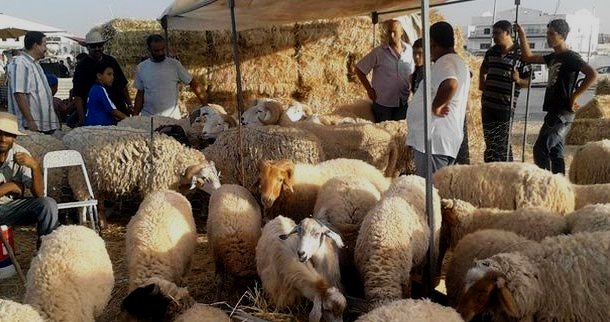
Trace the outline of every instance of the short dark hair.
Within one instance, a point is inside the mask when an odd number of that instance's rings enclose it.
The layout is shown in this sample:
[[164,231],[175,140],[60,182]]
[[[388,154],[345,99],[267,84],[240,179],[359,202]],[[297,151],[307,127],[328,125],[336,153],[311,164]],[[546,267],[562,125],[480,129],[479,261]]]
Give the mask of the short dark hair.
[[78,61],[79,61],[87,57],[87,54],[85,53],[80,53],[74,58]]
[[149,35],[146,40],[147,46],[149,48],[150,48],[152,43],[166,42],[162,35],[156,34],[152,34],[154,35]]
[[435,23],[430,27],[430,38],[438,45],[443,48],[454,48],[455,44],[454,33],[453,27],[449,23],[442,21]]
[[44,33],[37,31],[30,31],[25,34],[24,42],[24,46],[26,50],[28,50],[32,49],[35,44],[42,44],[43,38],[45,38],[46,37]]
[[512,25],[509,21],[505,20],[500,20],[495,23],[492,28],[495,29],[499,29],[506,32],[510,34],[512,33]]
[[567,39],[567,37],[570,31],[570,28],[566,20],[562,19],[554,19],[548,23],[547,28],[551,28],[559,34],[565,39],[563,40]]
[[421,38],[418,39],[414,41],[416,42],[414,42],[412,47],[415,48],[423,48],[423,39]]
[[110,64],[110,62],[103,60],[102,60],[95,64],[95,73],[98,74],[103,74],[107,68],[113,68],[112,64]]

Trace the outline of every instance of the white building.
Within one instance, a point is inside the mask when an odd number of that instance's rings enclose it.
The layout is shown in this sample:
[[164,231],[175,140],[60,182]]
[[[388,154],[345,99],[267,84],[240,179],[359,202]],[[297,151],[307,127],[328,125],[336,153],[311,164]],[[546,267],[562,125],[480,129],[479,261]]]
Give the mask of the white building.
[[[596,17],[588,10],[582,9],[570,14],[549,14],[539,10],[519,7],[519,24],[523,26],[528,36],[530,48],[535,52],[540,53],[550,52],[552,49],[548,47],[546,40],[546,35],[547,25],[551,20],[558,19],[565,19],[571,28],[567,40],[568,47],[579,53],[585,58],[590,54],[595,54],[597,50],[597,42],[599,31],[600,19]],[[483,16],[472,18],[472,23],[468,28],[469,31],[467,43],[467,50],[476,55],[483,55],[486,51],[493,43],[491,31],[492,27],[492,16],[486,12]],[[515,8],[509,10],[498,12],[496,16],[496,22],[500,20],[507,20],[514,23],[515,17]]]

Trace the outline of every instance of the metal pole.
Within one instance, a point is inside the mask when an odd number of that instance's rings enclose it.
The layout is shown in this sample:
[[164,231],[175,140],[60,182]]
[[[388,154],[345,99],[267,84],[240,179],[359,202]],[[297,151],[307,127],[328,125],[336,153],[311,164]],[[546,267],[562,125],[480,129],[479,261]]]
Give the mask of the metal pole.
[[376,33],[377,27],[376,29],[379,20],[379,16],[377,12],[375,11],[376,12],[372,12],[371,15],[373,26],[373,48],[377,47],[376,46]]
[[[509,124],[507,140],[506,147],[507,147],[506,156],[506,162],[510,162],[511,151],[510,146],[511,148],[511,141],[513,120],[515,100],[514,91],[515,93],[516,84],[514,80],[512,82],[511,90],[510,109],[511,113],[509,116]],[[513,30],[515,40],[514,45],[514,50],[513,50],[515,57],[519,46],[519,40],[516,33],[516,30]],[[519,11],[520,0],[515,0],[516,12],[515,23],[518,23],[518,15]],[[516,57],[513,60],[513,70],[516,65]],[[511,73],[512,76],[512,70]]]
[[238,127],[239,160],[241,173],[240,176],[242,185],[246,186],[245,179],[245,174],[243,160],[243,146],[241,122],[241,118],[243,111],[243,100],[242,81],[240,65],[240,59],[238,45],[238,39],[235,14],[235,0],[227,0],[230,8],[231,19],[232,41],[233,57],[235,65],[236,73],[237,104],[238,114],[238,119],[237,121]]
[[430,5],[429,0],[421,0],[422,32],[424,55],[424,66],[425,76],[423,81],[424,99],[424,122],[425,130],[424,134],[426,159],[426,208],[427,218],[429,229],[429,245],[427,257],[428,261],[427,287],[428,297],[432,294],[436,272],[435,243],[434,235],[435,229],[433,203],[432,171],[431,132],[429,123],[432,118],[431,111],[432,100],[431,95],[431,80],[429,76],[431,72],[430,37],[430,17],[429,19]]
[[[26,282],[26,279],[22,269],[21,268],[19,264],[12,248],[9,242],[5,237],[3,233],[2,229],[0,229],[0,238],[9,255],[9,257],[15,268],[17,272],[20,279],[25,286]],[[8,231],[8,227],[7,225],[7,229]]]
[[524,131],[522,145],[522,162],[525,162],[525,149],[527,137],[528,123],[528,117],[529,109],[530,95],[532,79],[533,74],[533,70],[531,70],[529,76],[529,80],[527,94],[526,99],[525,114],[525,118]]
[[[491,26],[492,29],[495,22],[496,18],[496,14],[497,0],[494,0],[493,12],[491,24],[492,28]],[[492,46],[493,44],[493,31],[491,34],[492,42]]]
[[164,31],[164,35],[166,43],[166,49],[165,51],[166,55],[169,55],[169,46],[170,44],[168,34],[168,27],[167,16],[165,16],[161,18],[161,24]]

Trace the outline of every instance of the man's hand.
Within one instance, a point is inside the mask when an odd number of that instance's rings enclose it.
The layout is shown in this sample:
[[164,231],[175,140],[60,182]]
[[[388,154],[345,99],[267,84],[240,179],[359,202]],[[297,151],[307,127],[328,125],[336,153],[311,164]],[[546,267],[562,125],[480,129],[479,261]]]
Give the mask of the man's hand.
[[31,169],[35,169],[39,167],[39,165],[37,161],[32,157],[26,153],[20,152],[14,154],[14,161],[19,165],[27,167]]
[[39,130],[37,125],[35,121],[33,120],[29,120],[31,121],[27,121],[28,129],[29,131],[38,132]]
[[576,112],[579,108],[580,110],[580,106],[577,101],[575,96],[572,96],[570,99],[570,109],[572,112]]
[[521,80],[520,75],[516,68],[513,68],[512,75],[513,81],[518,84],[519,84]]
[[433,109],[432,111],[433,115],[434,115],[438,117],[444,117],[448,115],[449,113],[449,105],[445,105],[438,108]]
[[514,27],[518,35],[521,36],[525,34],[524,30],[518,23],[514,23]]
[[370,100],[371,99],[374,103],[376,99],[376,93],[374,89],[372,88],[369,90],[367,90],[367,94]]

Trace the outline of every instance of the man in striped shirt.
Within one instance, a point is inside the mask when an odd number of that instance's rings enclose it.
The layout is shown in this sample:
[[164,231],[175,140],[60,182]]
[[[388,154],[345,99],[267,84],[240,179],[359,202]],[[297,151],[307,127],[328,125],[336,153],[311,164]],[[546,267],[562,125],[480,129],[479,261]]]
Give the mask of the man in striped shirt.
[[25,48],[21,55],[14,58],[11,62],[8,69],[8,76],[9,80],[8,89],[8,108],[9,112],[17,116],[20,128],[24,128],[32,131],[50,134],[56,130],[59,126],[59,122],[56,114],[53,108],[53,96],[42,68],[38,62],[46,54],[46,38],[43,33],[35,31],[30,31],[25,36],[24,44]]
[[[486,149],[484,153],[484,162],[508,161],[513,161],[512,150],[509,145],[510,120],[514,111],[521,87],[528,87],[530,66],[523,63],[521,59],[521,53],[514,43],[512,37],[512,27],[510,21],[502,20],[493,24],[493,39],[496,44],[487,51],[480,69],[479,90],[483,90],[482,99],[482,120]],[[512,83],[515,82],[515,88],[513,106],[510,107]]]

